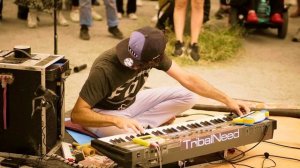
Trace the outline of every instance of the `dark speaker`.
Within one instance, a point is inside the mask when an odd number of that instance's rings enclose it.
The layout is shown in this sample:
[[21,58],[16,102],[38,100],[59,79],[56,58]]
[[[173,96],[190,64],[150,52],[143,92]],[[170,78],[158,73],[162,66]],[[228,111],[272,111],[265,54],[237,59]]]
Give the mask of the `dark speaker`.
[[52,64],[54,65],[58,65],[58,71],[53,71],[52,65],[48,66],[46,64],[44,71],[32,70],[29,68],[22,68],[16,69],[4,68],[0,62],[0,75],[8,74],[13,76],[13,82],[6,85],[6,89],[4,88],[0,89],[0,152],[2,152],[40,156],[50,151],[58,142],[62,137],[62,125],[63,119],[61,114],[65,111],[63,110],[64,90],[64,79],[61,77],[64,72],[60,66],[67,66],[60,60]]

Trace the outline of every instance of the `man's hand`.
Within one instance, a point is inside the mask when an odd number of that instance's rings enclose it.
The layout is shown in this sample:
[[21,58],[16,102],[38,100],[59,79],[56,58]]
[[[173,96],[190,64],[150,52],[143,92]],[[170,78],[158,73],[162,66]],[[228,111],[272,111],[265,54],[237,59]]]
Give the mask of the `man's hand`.
[[240,101],[236,101],[232,99],[230,99],[227,104],[228,107],[234,111],[234,112],[240,116],[246,114],[250,112],[250,110],[249,106],[245,103]]
[[118,117],[120,116],[116,117],[115,124],[118,128],[123,129],[129,132],[130,132],[130,128],[131,129],[137,134],[144,133],[144,129],[136,120],[128,118],[122,117]]

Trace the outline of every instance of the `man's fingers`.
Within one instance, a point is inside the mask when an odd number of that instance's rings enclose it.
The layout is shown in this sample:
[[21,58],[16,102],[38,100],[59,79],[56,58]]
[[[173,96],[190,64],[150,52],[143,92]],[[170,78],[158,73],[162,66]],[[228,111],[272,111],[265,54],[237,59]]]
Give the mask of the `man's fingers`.
[[236,111],[239,116],[242,116],[244,114],[239,110]]
[[131,123],[130,126],[130,127],[136,134],[140,134],[140,132],[137,128],[135,124]]
[[240,104],[240,107],[242,108],[240,108],[244,114],[246,114],[250,112],[251,111],[249,107],[243,104]]
[[137,127],[137,129],[142,133],[144,133],[145,132],[143,127],[139,124],[135,126]]

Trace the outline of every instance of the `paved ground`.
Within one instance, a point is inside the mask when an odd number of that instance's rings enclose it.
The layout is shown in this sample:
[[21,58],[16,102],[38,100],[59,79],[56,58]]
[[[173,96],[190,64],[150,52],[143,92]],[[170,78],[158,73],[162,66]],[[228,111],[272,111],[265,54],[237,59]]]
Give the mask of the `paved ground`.
[[[292,35],[295,33],[300,24],[300,18],[290,19],[287,38],[283,40],[276,38],[276,29],[270,29],[253,33],[244,38],[243,44],[243,48],[239,54],[235,59],[224,62],[198,66],[184,67],[188,70],[198,74],[228,94],[235,98],[251,100],[256,100],[270,103],[291,104],[300,104],[300,77],[299,79],[300,70],[299,66],[300,62],[299,47],[300,43],[291,42]],[[79,39],[79,24],[70,22],[70,26],[66,27],[58,26],[58,53],[63,55],[70,60],[71,67],[83,64],[87,64],[88,68],[78,73],[74,73],[66,80],[66,111],[70,110],[75,102],[81,87],[88,74],[90,66],[95,58],[102,52],[118,43],[119,40],[112,38],[107,29],[106,20],[95,22],[90,31],[92,39],[88,41],[83,41]],[[13,4],[13,0],[6,0],[4,3],[3,15],[4,19],[0,24],[0,49],[12,49],[14,45],[22,44],[32,46],[32,52],[45,53],[54,53],[54,42],[52,22],[50,15],[43,13],[40,17],[39,27],[35,29],[28,29],[25,21],[17,20],[17,7]],[[138,8],[139,19],[135,21],[125,18],[120,21],[120,28],[127,37],[133,29],[145,25],[154,25],[150,20],[152,16],[156,13],[155,6],[157,1],[152,1],[144,0],[144,6]],[[154,70],[146,86],[154,87],[166,85],[179,85],[176,81],[168,77],[163,73]],[[104,7],[102,6],[95,8],[105,17]],[[216,1],[212,3],[212,13],[216,12],[217,6]],[[66,17],[69,19],[69,15],[68,11],[64,11]],[[290,11],[294,10],[293,6]]]

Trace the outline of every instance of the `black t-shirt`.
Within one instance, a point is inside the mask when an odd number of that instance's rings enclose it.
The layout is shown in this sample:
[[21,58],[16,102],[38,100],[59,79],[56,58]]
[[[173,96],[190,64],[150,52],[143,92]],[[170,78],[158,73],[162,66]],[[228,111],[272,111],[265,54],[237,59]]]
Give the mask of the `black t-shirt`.
[[[139,70],[133,70],[121,64],[118,59],[116,53],[116,48],[113,48],[100,55],[94,62],[90,72],[89,76],[84,85],[80,93],[80,97],[88,103],[91,107],[95,108],[113,110],[120,110],[125,109],[131,105],[135,100],[136,95],[143,86],[149,76],[149,72],[151,68]],[[167,71],[171,67],[172,61],[168,57],[164,56],[162,61],[160,63],[156,68],[160,70]]]

